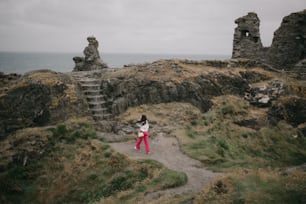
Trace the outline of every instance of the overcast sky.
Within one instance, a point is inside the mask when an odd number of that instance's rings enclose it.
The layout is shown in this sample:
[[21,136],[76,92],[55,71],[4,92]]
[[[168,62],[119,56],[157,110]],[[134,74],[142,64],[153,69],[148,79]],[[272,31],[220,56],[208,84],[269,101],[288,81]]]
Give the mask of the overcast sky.
[[234,29],[236,25],[234,20],[251,12],[256,12],[261,20],[260,28],[262,43],[266,46],[270,46],[274,32],[280,25],[282,18],[292,13],[306,9],[306,0],[85,0],[0,0],[0,51],[23,51],[46,52],[82,52],[87,45],[87,36],[94,35],[100,43],[99,51],[103,53],[156,53],[179,54],[224,54],[231,55]]

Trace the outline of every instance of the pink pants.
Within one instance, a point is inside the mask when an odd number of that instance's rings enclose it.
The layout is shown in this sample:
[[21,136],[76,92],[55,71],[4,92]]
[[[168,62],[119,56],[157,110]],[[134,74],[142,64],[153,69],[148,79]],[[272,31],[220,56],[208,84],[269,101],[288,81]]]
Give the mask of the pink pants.
[[149,153],[150,151],[149,142],[148,144],[148,139],[149,135],[148,132],[144,132],[144,136],[142,137],[138,137],[138,139],[136,143],[136,149],[139,150],[140,150],[140,145],[142,142],[143,139],[144,141],[146,151],[146,153]]

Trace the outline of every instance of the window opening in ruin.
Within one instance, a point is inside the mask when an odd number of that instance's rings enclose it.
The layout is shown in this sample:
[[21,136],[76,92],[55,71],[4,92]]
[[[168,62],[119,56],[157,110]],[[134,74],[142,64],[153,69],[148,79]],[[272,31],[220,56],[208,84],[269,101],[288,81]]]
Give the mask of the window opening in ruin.
[[250,36],[250,32],[247,30],[242,30],[241,33],[242,33],[242,37],[249,37]]

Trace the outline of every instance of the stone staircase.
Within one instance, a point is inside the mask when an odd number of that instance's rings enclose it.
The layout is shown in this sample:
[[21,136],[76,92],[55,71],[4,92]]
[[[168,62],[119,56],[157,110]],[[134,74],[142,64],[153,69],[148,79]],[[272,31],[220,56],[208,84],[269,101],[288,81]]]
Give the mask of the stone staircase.
[[77,72],[71,72],[71,76],[77,81],[87,101],[89,109],[92,115],[94,120],[98,122],[100,121],[109,120],[113,118],[113,116],[110,109],[108,108],[111,102],[109,101],[101,88],[101,82],[100,77],[102,73],[101,71],[81,71]]

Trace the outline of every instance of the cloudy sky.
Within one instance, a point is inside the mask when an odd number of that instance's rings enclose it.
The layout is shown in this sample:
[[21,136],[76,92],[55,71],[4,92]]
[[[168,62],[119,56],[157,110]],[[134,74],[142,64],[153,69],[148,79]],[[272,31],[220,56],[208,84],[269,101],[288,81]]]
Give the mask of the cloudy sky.
[[0,51],[64,52],[81,52],[87,44],[86,37],[92,35],[96,37],[100,44],[99,50],[103,53],[154,53],[177,54],[231,54],[234,29],[237,25],[233,22],[237,18],[245,15],[249,12],[256,12],[261,20],[260,28],[262,41],[265,46],[270,46],[273,37],[273,33],[280,25],[282,18],[292,13],[306,9],[306,0],[300,0],[91,0],[87,1],[83,0],[0,0]]

